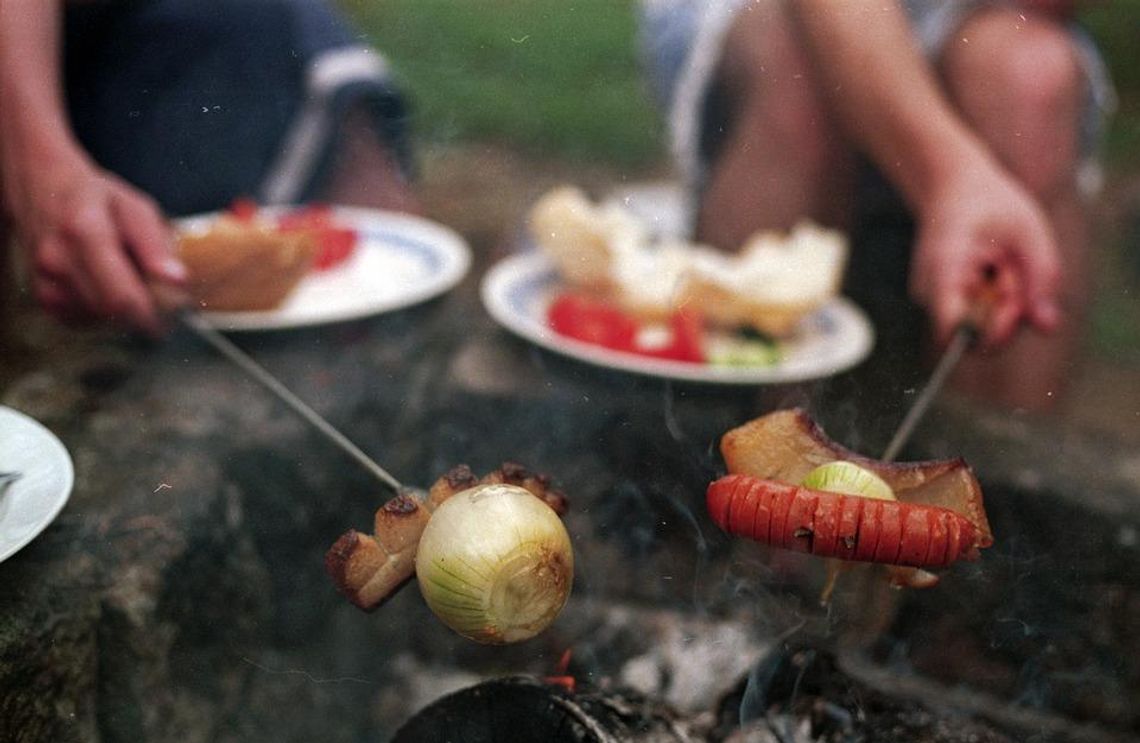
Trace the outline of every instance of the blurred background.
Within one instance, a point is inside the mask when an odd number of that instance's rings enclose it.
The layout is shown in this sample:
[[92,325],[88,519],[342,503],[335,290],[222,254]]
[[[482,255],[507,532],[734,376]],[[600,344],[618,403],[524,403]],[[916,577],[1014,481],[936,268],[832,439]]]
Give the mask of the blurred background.
[[[553,185],[570,181],[600,193],[627,184],[668,179],[671,175],[661,118],[640,75],[633,2],[629,0],[489,0],[463,4],[452,0],[341,0],[368,39],[386,54],[410,90],[414,105],[414,127],[421,150],[421,185],[429,214],[465,233],[478,251],[500,251],[516,238],[526,211],[535,197]],[[1106,144],[1106,185],[1094,210],[1095,240],[1100,253],[1099,286],[1089,320],[1086,361],[1070,412],[1092,424],[1137,433],[1136,416],[1140,414],[1140,198],[1140,45],[1135,42],[1140,24],[1140,0],[1113,0],[1089,5],[1079,19],[1104,51],[1120,98]]]

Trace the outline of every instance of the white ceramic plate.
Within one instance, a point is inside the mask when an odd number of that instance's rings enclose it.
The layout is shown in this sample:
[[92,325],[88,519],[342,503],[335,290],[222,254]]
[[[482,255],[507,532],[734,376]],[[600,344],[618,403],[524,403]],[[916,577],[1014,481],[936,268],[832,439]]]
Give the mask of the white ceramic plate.
[[[281,306],[271,311],[243,312],[202,312],[202,316],[218,329],[235,331],[292,328],[357,319],[408,307],[439,295],[453,288],[467,273],[471,260],[469,247],[457,233],[437,223],[408,214],[337,206],[334,210],[334,221],[357,231],[358,243],[353,255],[345,262],[326,271],[314,271],[304,278]],[[206,214],[177,220],[176,227],[183,231],[205,230],[218,215]]]
[[499,262],[484,276],[481,286],[482,300],[489,314],[505,328],[542,347],[595,365],[666,378],[720,384],[771,384],[799,382],[833,375],[853,367],[869,354],[873,344],[873,328],[862,310],[845,298],[837,298],[804,320],[796,336],[781,343],[781,360],[771,366],[718,366],[663,360],[612,350],[559,335],[546,324],[546,311],[553,297],[564,288],[556,269],[541,253],[527,252],[511,256]]
[[67,450],[54,434],[35,420],[11,408],[0,406],[0,471],[16,471],[22,475],[0,496],[0,561],[7,559],[38,536],[57,516],[70,496],[74,477],[72,462]]

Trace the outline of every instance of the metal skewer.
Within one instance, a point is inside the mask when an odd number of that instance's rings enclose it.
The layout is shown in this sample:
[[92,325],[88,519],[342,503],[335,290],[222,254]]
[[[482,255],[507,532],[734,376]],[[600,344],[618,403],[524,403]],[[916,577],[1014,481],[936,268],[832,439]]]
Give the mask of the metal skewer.
[[967,349],[977,340],[978,332],[972,325],[966,324],[958,328],[928,380],[896,431],[882,456],[883,461],[889,462],[894,460],[910,437],[919,422],[943,386],[945,382]]
[[325,437],[349,455],[389,488],[397,494],[409,491],[393,476],[255,361],[202,318],[191,312],[183,312],[178,315],[183,325],[241,369],[251,378],[277,397]]
[[882,459],[889,462],[894,460],[910,437],[918,423],[940,391],[965,352],[977,342],[988,325],[992,314],[999,300],[997,288],[997,269],[990,265],[984,271],[984,281],[975,293],[966,316],[958,326],[930,377],[902,421],[885,450]]

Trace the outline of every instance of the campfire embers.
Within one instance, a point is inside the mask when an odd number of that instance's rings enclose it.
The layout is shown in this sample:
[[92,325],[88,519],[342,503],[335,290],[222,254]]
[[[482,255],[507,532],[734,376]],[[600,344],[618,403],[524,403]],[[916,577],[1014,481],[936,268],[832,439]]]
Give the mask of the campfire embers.
[[847,674],[829,652],[811,648],[791,649],[782,646],[769,654],[723,699],[717,713],[717,724],[706,740],[739,743],[911,743],[917,741],[952,743],[995,743],[1016,740],[979,721],[884,693]]
[[1004,743],[1016,740],[978,720],[882,692],[846,673],[828,652],[813,648],[791,649],[781,647],[765,657],[723,697],[715,710],[682,714],[664,703],[628,690],[590,689],[564,682],[515,677],[487,681],[441,698],[418,713],[397,732],[393,743],[436,740],[538,742],[542,743],[632,741],[707,743],[911,743]]

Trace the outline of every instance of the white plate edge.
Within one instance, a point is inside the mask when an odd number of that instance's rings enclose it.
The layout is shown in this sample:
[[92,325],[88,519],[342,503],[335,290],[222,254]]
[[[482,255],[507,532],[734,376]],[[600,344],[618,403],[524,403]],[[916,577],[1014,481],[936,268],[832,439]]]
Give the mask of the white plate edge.
[[0,562],[3,562],[21,550],[33,541],[54,522],[68,502],[74,488],[75,476],[74,463],[69,452],[60,439],[49,429],[37,420],[25,413],[9,406],[0,405],[0,412],[9,414],[40,433],[57,452],[60,456],[60,460],[65,466],[65,486],[55,502],[45,512],[45,516],[39,526],[30,531],[24,540],[16,542],[5,552],[0,552]]

